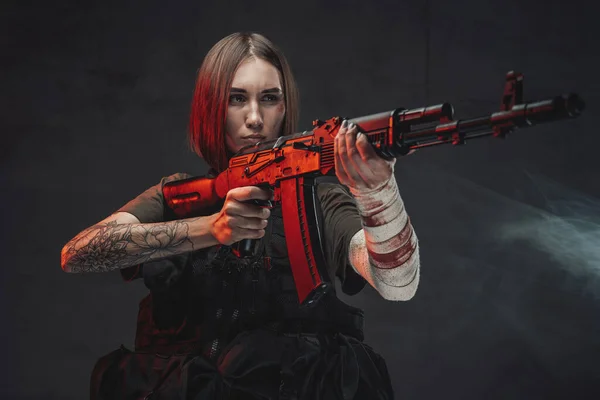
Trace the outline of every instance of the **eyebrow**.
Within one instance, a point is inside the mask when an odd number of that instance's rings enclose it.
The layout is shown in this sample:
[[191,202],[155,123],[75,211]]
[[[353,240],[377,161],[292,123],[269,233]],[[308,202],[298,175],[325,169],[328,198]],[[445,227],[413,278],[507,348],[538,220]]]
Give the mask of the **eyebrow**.
[[[270,88],[262,91],[261,93],[282,93],[282,90],[279,88]],[[231,89],[231,93],[244,93],[248,92],[246,90],[242,88],[238,88],[232,87]]]

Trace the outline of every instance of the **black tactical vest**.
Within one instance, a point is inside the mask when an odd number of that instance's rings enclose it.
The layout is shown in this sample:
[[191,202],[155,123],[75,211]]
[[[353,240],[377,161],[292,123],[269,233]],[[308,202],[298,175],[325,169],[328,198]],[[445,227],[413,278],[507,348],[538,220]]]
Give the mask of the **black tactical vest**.
[[[280,206],[272,208],[265,236],[261,239],[258,255],[251,259],[240,259],[233,254],[229,246],[214,246],[194,252],[144,264],[141,273],[150,293],[140,304],[136,337],[136,350],[150,350],[169,353],[200,351],[209,359],[215,359],[226,344],[242,331],[260,328],[265,328],[284,333],[341,333],[363,340],[363,314],[361,310],[345,304],[332,292],[321,300],[314,308],[300,308],[288,258]],[[165,221],[171,217],[166,214]],[[335,276],[330,276],[332,283]]]

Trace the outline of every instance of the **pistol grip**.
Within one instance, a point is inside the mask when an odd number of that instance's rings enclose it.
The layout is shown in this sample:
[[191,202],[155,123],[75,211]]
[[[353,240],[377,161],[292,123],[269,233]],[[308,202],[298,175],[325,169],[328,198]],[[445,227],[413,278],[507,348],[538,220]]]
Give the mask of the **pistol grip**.
[[[260,239],[244,239],[232,245],[232,250],[235,255],[239,258],[250,258],[256,256],[259,249],[259,245]],[[272,208],[272,202],[269,200],[249,200],[248,203],[254,204],[263,207]]]

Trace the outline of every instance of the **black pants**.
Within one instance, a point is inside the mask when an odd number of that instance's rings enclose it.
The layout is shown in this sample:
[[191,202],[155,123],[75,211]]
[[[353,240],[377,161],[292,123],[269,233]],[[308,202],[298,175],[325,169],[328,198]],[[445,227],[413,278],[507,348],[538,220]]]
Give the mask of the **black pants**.
[[393,392],[385,361],[367,345],[353,338],[339,334],[331,335],[284,335],[261,329],[241,333],[224,349],[216,363],[211,363],[199,354],[161,356],[153,353],[131,352],[123,348],[110,353],[99,360],[92,373],[91,390],[91,400],[147,399],[174,399],[197,400],[211,399],[248,400],[254,399],[341,400],[386,400],[393,399]]

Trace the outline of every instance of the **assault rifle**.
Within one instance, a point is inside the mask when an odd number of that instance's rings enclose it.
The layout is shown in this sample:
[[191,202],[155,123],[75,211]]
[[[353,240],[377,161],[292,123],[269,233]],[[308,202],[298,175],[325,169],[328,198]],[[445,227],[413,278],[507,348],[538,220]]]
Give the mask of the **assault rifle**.
[[[198,216],[224,201],[229,189],[245,186],[269,187],[274,190],[274,202],[281,204],[288,254],[300,304],[304,306],[314,305],[332,286],[325,267],[323,250],[321,246],[322,225],[315,179],[321,176],[334,175],[334,139],[343,120],[340,116],[325,121],[315,120],[311,131],[306,131],[244,147],[229,160],[229,168],[215,177],[196,177],[168,183],[164,186],[163,195],[170,210],[179,218]],[[413,109],[400,108],[367,116],[350,119],[365,135],[379,156],[389,160],[404,155],[415,149],[444,144],[460,145],[471,139],[487,136],[503,137],[518,128],[530,127],[536,124],[578,117],[586,106],[577,94],[571,93],[536,102],[523,103],[523,75],[512,71],[507,74],[500,112],[471,119],[453,120],[454,108],[448,103]],[[259,240],[247,239],[234,244],[233,251],[239,257],[248,257],[254,255]],[[255,202],[263,206],[268,204]]]

